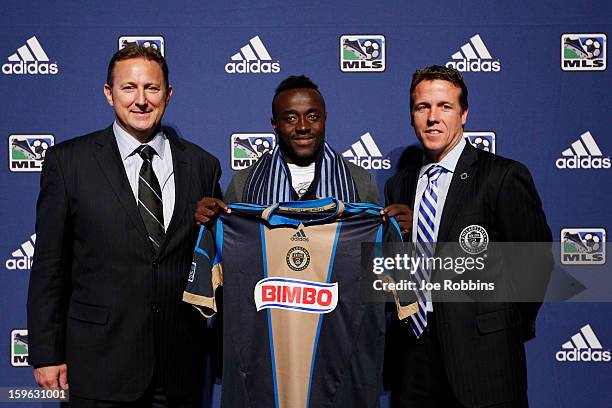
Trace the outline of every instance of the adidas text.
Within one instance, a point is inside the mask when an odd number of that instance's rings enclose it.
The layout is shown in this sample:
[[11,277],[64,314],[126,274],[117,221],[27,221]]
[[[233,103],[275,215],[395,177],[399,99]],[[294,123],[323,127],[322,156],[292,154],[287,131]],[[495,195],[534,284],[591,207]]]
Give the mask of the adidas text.
[[612,167],[610,157],[603,158],[605,157],[579,156],[574,156],[570,157],[561,157],[556,160],[556,164],[557,168],[562,169],[608,169]]
[[238,62],[230,62],[225,65],[225,71],[232,74],[235,73],[276,73],[280,72],[280,62],[262,62],[258,60],[250,62],[245,60]]
[[9,270],[27,270],[31,269],[32,265],[32,259],[33,258],[25,256],[27,257],[17,258],[12,258],[7,260],[5,264],[6,268]]
[[367,170],[372,170],[391,169],[391,164],[390,159],[385,159],[366,157],[354,157],[349,159],[350,162],[363,168]]
[[575,349],[571,350],[561,350],[556,353],[556,359],[561,362],[611,362],[611,354],[609,350],[607,351],[587,349],[584,350]]
[[491,61],[487,60],[481,61],[480,59],[472,60],[465,60],[453,61],[447,62],[446,67],[451,67],[456,69],[461,72],[499,72],[501,69],[501,65],[499,61]]
[[30,75],[39,74],[47,74],[54,75],[58,73],[58,67],[57,63],[51,63],[35,61],[30,62],[20,61],[13,63],[6,63],[2,65],[2,72],[7,75],[23,75],[32,74]]

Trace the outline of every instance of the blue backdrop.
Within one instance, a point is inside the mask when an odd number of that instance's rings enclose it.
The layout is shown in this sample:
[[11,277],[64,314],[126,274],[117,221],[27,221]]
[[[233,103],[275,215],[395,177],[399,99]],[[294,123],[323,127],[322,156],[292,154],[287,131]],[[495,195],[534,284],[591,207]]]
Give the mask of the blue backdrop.
[[[584,284],[612,271],[606,265],[605,232],[611,220],[610,143],[612,124],[612,79],[608,65],[607,34],[612,32],[612,4],[606,0],[525,2],[450,1],[426,2],[399,1],[369,2],[358,0],[296,2],[292,0],[252,2],[243,1],[119,2],[4,2],[0,16],[0,89],[4,98],[0,134],[6,140],[2,168],[0,251],[5,266],[0,271],[0,386],[34,386],[31,369],[24,367],[27,343],[25,303],[34,236],[35,204],[42,160],[46,146],[110,125],[114,117],[102,94],[108,60],[121,44],[139,40],[164,49],[174,93],[164,121],[180,135],[204,147],[221,160],[224,173],[222,183],[225,188],[235,168],[249,163],[270,139],[270,104],[275,86],[289,74],[307,74],[319,85],[328,105],[327,139],[336,150],[372,171],[380,187],[395,170],[404,147],[417,142],[410,124],[408,88],[413,70],[431,64],[449,64],[463,71],[470,90],[470,109],[466,131],[475,144],[524,163],[532,171],[555,237],[568,236],[567,242],[554,244],[561,268]],[[610,349],[612,342],[611,306],[604,293],[597,302],[545,303],[539,317],[537,338],[527,344],[530,400],[533,407],[608,407],[612,399]],[[583,361],[572,361],[576,348]]]

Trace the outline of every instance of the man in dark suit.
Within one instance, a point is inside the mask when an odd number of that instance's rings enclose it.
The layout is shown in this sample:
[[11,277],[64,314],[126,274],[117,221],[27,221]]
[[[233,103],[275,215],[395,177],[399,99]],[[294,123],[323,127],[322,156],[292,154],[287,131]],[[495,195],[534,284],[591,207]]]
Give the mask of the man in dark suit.
[[168,68],[162,55],[152,48],[129,46],[117,52],[110,61],[104,92],[115,113],[115,123],[108,128],[58,144],[47,152],[42,174],[36,225],[37,240],[28,296],[29,362],[33,365],[36,381],[43,387],[69,387],[73,406],[149,406],[154,403],[169,406],[200,406],[204,373],[205,326],[199,314],[181,300],[190,266],[196,231],[192,219],[196,201],[203,196],[220,197],[218,160],[194,144],[166,135],[160,125],[172,92],[168,79]]
[[[435,254],[439,254],[442,243],[456,243],[465,238],[466,231],[474,233],[468,245],[490,242],[550,242],[551,236],[537,191],[528,170],[520,163],[473,148],[462,136],[468,113],[467,88],[460,73],[453,69],[434,65],[418,71],[413,76],[410,93],[410,102],[412,125],[424,151],[423,160],[399,172],[387,182],[385,190],[387,204],[404,203],[414,209],[412,232],[406,236],[418,245],[438,242]],[[442,302],[439,293],[417,293],[419,310],[402,325],[395,340],[402,350],[401,374],[395,388],[401,407],[524,407],[528,406],[525,353],[523,343],[535,336],[535,320],[541,302],[486,302],[482,301],[457,303]],[[486,271],[498,281],[503,274],[519,291],[526,287],[520,276],[511,273],[514,260],[503,256],[495,261],[497,269]],[[539,253],[540,260],[528,264],[538,269],[531,283],[540,287],[528,289],[542,294],[551,269],[550,259],[546,253]],[[436,281],[436,269],[429,279]]]

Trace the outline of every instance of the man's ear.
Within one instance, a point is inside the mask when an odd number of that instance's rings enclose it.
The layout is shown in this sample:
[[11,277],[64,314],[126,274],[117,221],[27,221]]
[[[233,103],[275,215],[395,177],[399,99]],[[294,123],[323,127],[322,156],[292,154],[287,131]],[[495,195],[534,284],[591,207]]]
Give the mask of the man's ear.
[[461,115],[462,126],[463,125],[464,127],[467,121],[468,113],[468,108],[466,108]]
[[172,86],[169,86],[166,92],[166,96],[165,101],[166,105],[168,105],[170,101],[171,95],[172,97],[173,90]]
[[107,100],[108,104],[112,107],[114,106],[112,91],[112,89],[110,85],[108,84],[104,84],[103,91]]

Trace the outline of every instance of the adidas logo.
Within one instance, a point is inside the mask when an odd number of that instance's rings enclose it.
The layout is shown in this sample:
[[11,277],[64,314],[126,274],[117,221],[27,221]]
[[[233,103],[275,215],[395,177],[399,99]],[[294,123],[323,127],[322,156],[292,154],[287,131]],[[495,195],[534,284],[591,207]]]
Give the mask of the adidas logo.
[[34,245],[36,240],[36,236],[34,233],[27,242],[22,243],[20,247],[11,254],[13,258],[9,258],[6,262],[5,265],[8,270],[27,270],[31,269],[32,263],[32,259],[34,252]]
[[2,72],[7,75],[36,74],[49,74],[54,75],[58,73],[58,67],[57,63],[49,63],[49,59],[41,45],[35,36],[27,39],[26,44],[18,48],[17,52],[8,57],[9,63],[2,64]]
[[[272,59],[265,46],[258,35],[249,40],[249,43],[242,47],[239,52],[231,56],[231,60],[236,62],[230,62],[225,65],[225,71],[228,73],[276,73],[280,72],[280,65],[278,61],[271,63]],[[271,61],[269,62],[261,62],[263,61]]]
[[352,144],[351,148],[342,153],[342,156],[346,158],[351,162],[367,170],[374,169],[374,170],[387,169],[391,169],[391,163],[389,159],[383,159],[382,153],[380,151],[369,132],[368,132],[360,137],[360,140]]
[[558,169],[609,169],[612,165],[609,156],[604,158],[602,153],[590,132],[588,131],[582,134],[578,140],[571,144],[571,147],[562,152],[563,157],[556,159],[556,165]]
[[306,235],[302,229],[299,230],[299,231],[294,234],[291,238],[291,241],[297,241],[308,242],[309,240],[309,239]]
[[556,353],[556,360],[562,362],[611,362],[611,356],[610,350],[604,350],[596,335],[589,324],[581,328],[579,332],[572,336],[571,339],[562,345],[562,349]]
[[450,57],[454,60],[447,62],[446,66],[454,68],[461,72],[499,72],[501,68],[500,60],[492,61],[492,56],[482,40],[479,34],[477,34],[470,38],[470,42],[463,45],[458,52],[455,53]]

